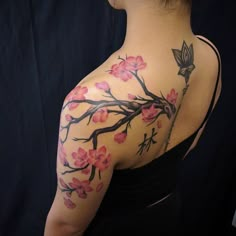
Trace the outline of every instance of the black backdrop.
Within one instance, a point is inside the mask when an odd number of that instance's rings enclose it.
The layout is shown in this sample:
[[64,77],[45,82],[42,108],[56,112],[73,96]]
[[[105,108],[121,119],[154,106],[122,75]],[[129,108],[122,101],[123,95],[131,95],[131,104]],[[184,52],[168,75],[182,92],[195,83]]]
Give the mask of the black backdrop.
[[[0,0],[0,168],[0,236],[42,236],[47,213],[52,202],[56,188],[56,178],[55,167],[60,109],[65,96],[83,77],[100,64],[114,51],[121,46],[124,38],[126,21],[124,12],[113,11],[104,0]],[[234,40],[235,34],[233,1],[225,1],[213,0],[201,1],[194,1],[192,23],[195,34],[201,34],[213,41],[221,53],[223,65],[223,88],[221,98],[211,118],[197,149],[180,165],[179,187],[184,203],[182,211],[182,219],[186,230],[212,232],[216,230],[224,235],[234,234],[231,225],[233,213],[236,208],[235,178],[236,168],[234,157],[235,133],[236,129],[234,120],[235,110],[234,102],[236,89],[234,67],[235,45]]]

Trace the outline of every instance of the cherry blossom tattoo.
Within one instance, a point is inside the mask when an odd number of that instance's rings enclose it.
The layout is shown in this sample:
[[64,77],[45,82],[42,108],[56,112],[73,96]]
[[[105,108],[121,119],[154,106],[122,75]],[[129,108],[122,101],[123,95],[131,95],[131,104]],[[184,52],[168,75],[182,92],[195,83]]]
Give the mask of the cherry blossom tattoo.
[[[141,56],[134,57],[130,56],[125,58],[119,57],[120,62],[112,66],[108,73],[117,79],[124,83],[129,83],[130,80],[135,80],[146,95],[142,96],[135,94],[127,94],[127,99],[119,99],[113,93],[110,84],[105,80],[94,85],[98,92],[103,93],[104,99],[96,100],[92,100],[85,97],[88,92],[88,87],[78,86],[69,93],[62,108],[63,111],[67,106],[69,111],[73,111],[81,104],[87,104],[91,107],[81,115],[77,117],[68,114],[65,115],[66,125],[60,127],[60,132],[65,131],[65,139],[59,139],[58,148],[58,158],[60,162],[66,169],[61,175],[66,175],[75,172],[80,172],[88,178],[82,181],[77,178],[73,178],[70,183],[65,183],[63,179],[59,177],[59,182],[61,191],[67,194],[64,200],[65,205],[70,209],[77,207],[70,197],[75,191],[79,198],[86,199],[89,194],[93,191],[100,192],[103,186],[102,181],[95,187],[90,186],[94,179],[102,180],[102,174],[109,166],[111,161],[111,155],[105,146],[99,145],[99,136],[106,133],[112,133],[114,142],[120,145],[126,141],[133,119],[139,117],[147,126],[156,124],[151,134],[144,133],[144,139],[140,144],[137,154],[141,155],[145,152],[148,152],[151,146],[157,143],[156,138],[158,131],[162,126],[159,117],[165,116],[170,120],[176,112],[176,105],[178,94],[173,88],[165,97],[162,93],[158,96],[150,91],[147,87],[143,78],[140,74],[140,71],[145,69],[147,65]],[[111,125],[96,129],[87,137],[74,137],[72,140],[78,143],[78,148],[71,153],[67,153],[63,145],[67,141],[69,132],[71,126],[85,120],[88,124],[86,125],[104,123],[110,118],[111,114],[117,115],[118,119]],[[93,148],[89,150],[85,150],[79,146],[80,143],[86,143],[91,142]],[[187,74],[187,69],[182,68],[181,74]],[[69,156],[74,162],[69,164]],[[187,58],[180,57],[182,61]],[[123,130],[120,132],[116,131],[119,129]],[[184,60],[184,65],[188,66]]]
[[[183,94],[182,99],[183,99],[189,87],[189,82],[190,76],[192,72],[195,68],[194,61],[194,52],[192,43],[189,47],[188,47],[185,41],[183,41],[182,49],[181,50],[177,49],[172,49],[173,54],[178,66],[180,67],[178,74],[179,75],[185,78],[185,86],[183,90]],[[180,103],[170,129],[166,143],[164,151],[166,151],[168,147],[171,135],[176,119],[177,116],[181,107],[181,103]]]

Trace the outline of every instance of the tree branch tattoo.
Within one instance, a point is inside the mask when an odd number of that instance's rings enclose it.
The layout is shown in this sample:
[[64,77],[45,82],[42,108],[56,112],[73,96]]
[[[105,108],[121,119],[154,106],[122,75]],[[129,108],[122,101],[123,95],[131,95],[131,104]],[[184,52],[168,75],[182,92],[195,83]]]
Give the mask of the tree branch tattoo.
[[[125,58],[119,57],[120,62],[112,66],[108,73],[122,82],[127,83],[131,80],[136,80],[137,84],[141,87],[145,95],[143,96],[131,94],[127,93],[127,99],[119,99],[113,93],[110,84],[105,80],[93,85],[99,92],[103,93],[104,99],[98,100],[87,99],[88,87],[76,86],[67,96],[62,110],[67,107],[70,112],[75,109],[81,104],[87,104],[91,107],[81,115],[77,117],[68,114],[65,115],[66,125],[60,127],[60,132],[65,131],[65,139],[59,139],[58,146],[58,158],[60,162],[66,169],[61,175],[63,176],[75,172],[79,172],[89,177],[82,181],[73,177],[71,182],[67,183],[61,178],[59,178],[60,188],[62,192],[66,193],[64,200],[65,205],[70,209],[76,208],[76,204],[71,200],[71,196],[75,191],[79,198],[86,199],[88,194],[94,190],[91,184],[95,178],[102,179],[102,172],[106,170],[109,166],[111,161],[111,155],[108,151],[105,145],[99,146],[99,136],[106,133],[113,133],[113,142],[119,145],[125,142],[134,119],[139,118],[148,126],[156,122],[157,128],[153,128],[150,136],[145,132],[144,139],[140,144],[137,154],[141,155],[145,152],[148,152],[151,146],[157,143],[156,138],[158,131],[161,127],[161,123],[160,116],[165,116],[170,120],[176,112],[176,103],[178,94],[173,88],[165,97],[162,93],[158,96],[150,91],[147,87],[143,78],[140,74],[140,71],[145,69],[147,65],[141,56],[135,57],[131,56]],[[111,125],[96,129],[86,137],[75,137],[71,140],[78,142],[78,148],[71,153],[67,153],[63,144],[68,141],[68,136],[71,126],[86,120],[88,127],[91,122],[95,124],[104,123],[108,120],[111,114],[117,115],[118,119]],[[186,47],[185,45],[182,50],[184,50],[184,56],[175,50],[176,59],[182,65],[180,73],[186,76],[186,82],[188,80],[190,67],[186,52]],[[92,145],[92,149],[86,150],[79,146],[80,143],[88,143],[90,141]],[[104,187],[101,181],[96,188],[97,193]],[[67,160],[70,155],[74,161],[73,165]],[[187,50],[190,58],[193,54],[192,51]],[[117,132],[118,128],[123,131]]]
[[[179,69],[178,75],[184,77],[185,81],[185,86],[183,90],[183,95],[182,99],[183,99],[189,87],[189,82],[190,76],[192,72],[195,68],[194,61],[194,52],[192,43],[189,47],[188,47],[185,41],[183,41],[182,49],[181,50],[177,49],[172,49],[173,54],[178,66],[179,66],[180,70]],[[166,151],[169,144],[169,142],[171,135],[176,119],[177,116],[181,107],[181,103],[178,108],[175,116],[170,129],[165,147],[164,151]]]

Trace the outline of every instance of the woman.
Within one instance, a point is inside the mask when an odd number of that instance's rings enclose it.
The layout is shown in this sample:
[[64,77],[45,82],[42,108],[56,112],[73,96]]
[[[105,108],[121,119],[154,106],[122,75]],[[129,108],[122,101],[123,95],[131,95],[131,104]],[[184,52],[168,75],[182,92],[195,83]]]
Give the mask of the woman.
[[178,206],[175,190],[177,165],[194,148],[219,97],[221,89],[220,70],[220,58],[216,48],[205,38],[195,36],[192,31],[190,22],[191,8],[191,0],[109,0],[110,4],[117,9],[124,9],[127,13],[127,31],[124,43],[120,49],[113,54],[100,66],[83,79],[66,97],[62,107],[58,144],[57,166],[58,186],[57,192],[46,222],[45,236],[94,235],[118,235],[125,233],[155,235],[161,232],[176,231]]

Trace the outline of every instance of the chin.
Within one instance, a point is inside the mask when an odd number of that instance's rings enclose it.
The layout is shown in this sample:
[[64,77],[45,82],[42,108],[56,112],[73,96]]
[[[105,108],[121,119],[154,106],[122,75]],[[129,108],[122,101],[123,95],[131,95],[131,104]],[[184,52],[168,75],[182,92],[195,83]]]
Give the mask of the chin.
[[109,4],[115,9],[119,9],[118,10],[124,9],[124,7],[122,7],[122,4],[123,0],[108,0]]

